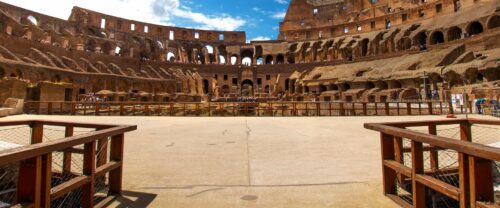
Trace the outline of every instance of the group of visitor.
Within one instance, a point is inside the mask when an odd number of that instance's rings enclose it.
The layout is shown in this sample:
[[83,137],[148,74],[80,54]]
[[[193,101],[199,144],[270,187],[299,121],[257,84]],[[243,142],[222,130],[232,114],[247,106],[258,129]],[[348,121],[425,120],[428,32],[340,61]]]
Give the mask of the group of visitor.
[[485,109],[489,109],[494,111],[494,112],[498,111],[498,110],[500,106],[500,102],[496,100],[492,99],[491,98],[488,102],[485,98],[479,98],[481,99],[477,99],[475,103],[478,115],[479,114],[483,114],[485,113]]
[[257,102],[257,98],[253,97],[238,97],[237,102]]

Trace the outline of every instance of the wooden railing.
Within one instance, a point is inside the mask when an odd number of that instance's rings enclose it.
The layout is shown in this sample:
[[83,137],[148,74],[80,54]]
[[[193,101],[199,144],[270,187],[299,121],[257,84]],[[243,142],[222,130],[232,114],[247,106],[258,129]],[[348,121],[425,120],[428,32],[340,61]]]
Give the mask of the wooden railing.
[[453,113],[458,114],[464,113],[466,110],[464,106],[453,107],[450,102],[443,101],[417,102],[393,102],[379,103],[357,102],[269,102],[265,103],[247,102],[243,103],[231,102],[182,103],[164,102],[98,102],[94,103],[76,102],[30,102],[25,103],[25,113],[32,114],[57,115],[85,115],[132,116],[138,115],[149,116],[386,116],[409,115],[440,115]]
[[[436,206],[433,203],[438,195],[442,196],[447,199],[447,207],[499,207],[500,203],[495,197],[493,174],[493,170],[498,171],[498,163],[500,159],[500,148],[485,145],[477,142],[486,132],[472,129],[473,126],[485,126],[489,128],[500,126],[500,120],[453,119],[455,120],[427,121],[373,124],[365,124],[365,128],[381,132],[382,171],[383,175],[383,188],[384,194],[403,207],[414,207],[419,208]],[[438,131],[442,126],[456,126],[459,137],[455,139],[439,136]],[[493,135],[498,143],[500,136],[500,128],[496,128],[497,134]],[[450,154],[450,152],[457,157],[447,157],[448,161],[444,161],[443,154]],[[410,164],[405,163],[403,154],[409,154]],[[404,147],[403,140],[408,140],[411,147]],[[425,128],[425,133],[416,131],[415,128],[420,128]],[[448,169],[443,169],[443,163],[447,163]],[[405,196],[405,191],[397,191],[407,186]],[[436,207],[446,207],[442,205]]]
[[[108,197],[121,194],[122,188],[122,175],[124,143],[124,133],[136,130],[137,126],[124,126],[62,122],[35,120],[24,121],[0,122],[0,129],[7,132],[14,127],[24,126],[30,133],[30,138],[17,138],[29,141],[27,145],[11,149],[0,151],[0,169],[5,172],[14,172],[12,178],[2,178],[2,195],[9,190],[15,192],[10,202],[2,201],[13,206],[18,205],[25,207],[49,207],[59,199],[75,195],[72,202],[76,204],[69,204],[68,200],[58,201],[60,207],[94,207],[98,201],[95,197],[95,187],[97,184],[109,187]],[[63,137],[53,140],[48,140],[46,133],[53,131],[47,127],[60,129]],[[83,128],[89,131],[85,133],[77,134]],[[56,167],[59,162],[63,163],[61,167]],[[14,184],[9,188],[4,184]],[[13,138],[0,138],[4,141]],[[62,156],[61,158],[54,158],[55,155]],[[77,170],[77,163],[81,165]],[[56,163],[56,159],[61,160]]]

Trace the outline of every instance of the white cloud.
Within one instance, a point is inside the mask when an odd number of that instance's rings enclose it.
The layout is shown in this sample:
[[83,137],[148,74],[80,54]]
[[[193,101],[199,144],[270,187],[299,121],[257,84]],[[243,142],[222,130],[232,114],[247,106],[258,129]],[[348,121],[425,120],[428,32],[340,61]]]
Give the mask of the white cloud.
[[273,0],[277,3],[280,4],[288,4],[288,1],[286,0]]
[[[233,31],[245,25],[247,22],[239,17],[233,17],[227,14],[209,15],[197,12],[193,12],[190,7],[183,4],[178,0],[144,0],[140,1],[136,0],[42,0],[25,0],[21,1],[17,0],[2,0],[3,2],[53,16],[63,19],[67,19],[71,12],[72,6],[77,6],[107,14],[120,17],[149,23],[158,24],[174,25],[173,20],[177,18],[182,18],[199,25],[196,28],[203,28],[217,30]],[[183,3],[190,4],[187,1]]]
[[277,12],[272,15],[271,17],[275,19],[284,19],[286,15],[286,11],[280,11],[282,12]]
[[259,36],[256,37],[251,39],[246,42],[249,43],[252,41],[262,41],[271,40],[271,37]]

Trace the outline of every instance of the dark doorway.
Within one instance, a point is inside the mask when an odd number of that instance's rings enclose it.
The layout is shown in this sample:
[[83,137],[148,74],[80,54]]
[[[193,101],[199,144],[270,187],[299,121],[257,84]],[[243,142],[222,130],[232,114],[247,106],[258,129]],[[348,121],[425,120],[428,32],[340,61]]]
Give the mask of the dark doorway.
[[249,80],[244,80],[241,84],[241,95],[244,96],[253,96],[254,92],[254,85],[253,81]]

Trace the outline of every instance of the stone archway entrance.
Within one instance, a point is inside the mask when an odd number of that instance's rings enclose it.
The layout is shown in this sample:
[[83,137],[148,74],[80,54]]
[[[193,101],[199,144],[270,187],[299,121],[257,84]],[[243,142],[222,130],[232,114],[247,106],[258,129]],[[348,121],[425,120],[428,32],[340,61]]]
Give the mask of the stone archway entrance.
[[254,85],[253,81],[246,79],[241,84],[241,95],[244,96],[253,96],[254,94]]

